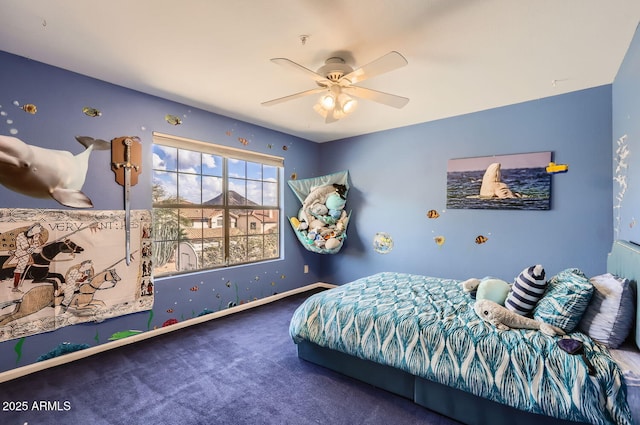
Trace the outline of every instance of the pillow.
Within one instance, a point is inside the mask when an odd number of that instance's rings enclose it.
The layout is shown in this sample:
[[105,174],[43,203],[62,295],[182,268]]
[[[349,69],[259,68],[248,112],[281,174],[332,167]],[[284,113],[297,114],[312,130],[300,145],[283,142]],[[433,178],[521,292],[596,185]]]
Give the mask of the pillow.
[[593,277],[589,280],[594,285],[594,294],[578,326],[580,331],[610,348],[617,348],[623,343],[631,330],[635,319],[634,302],[635,296],[629,280],[608,273]]
[[481,280],[476,293],[476,300],[488,299],[500,305],[504,305],[506,299],[509,293],[511,288],[510,284],[500,279],[490,277],[486,277]]
[[578,324],[590,301],[594,290],[594,287],[581,270],[574,268],[569,268],[557,274],[548,281],[548,286],[543,298],[537,304],[533,311],[533,315],[534,319],[543,321],[547,323],[558,327],[568,333],[574,330]]
[[534,309],[539,299],[543,296],[546,286],[544,268],[540,265],[535,265],[523,270],[515,279],[510,292],[505,302],[505,307],[514,312],[521,315],[527,315]]

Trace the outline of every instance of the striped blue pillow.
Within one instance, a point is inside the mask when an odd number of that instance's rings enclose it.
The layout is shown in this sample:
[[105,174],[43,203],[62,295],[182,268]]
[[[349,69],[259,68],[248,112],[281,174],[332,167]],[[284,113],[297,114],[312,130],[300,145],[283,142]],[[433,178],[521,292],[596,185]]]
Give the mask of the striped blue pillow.
[[516,277],[505,302],[505,307],[514,312],[521,315],[528,315],[534,308],[540,298],[542,298],[546,288],[545,273],[544,268],[540,265],[535,265],[524,270]]
[[594,292],[590,302],[578,326],[578,330],[610,348],[617,348],[624,342],[633,327],[635,316],[635,294],[629,280],[607,273],[602,275],[594,276],[590,280],[594,287]]
[[594,289],[593,285],[580,269],[574,268],[569,268],[557,274],[548,281],[548,286],[544,296],[538,303],[533,312],[534,319],[540,320],[552,325],[559,327],[568,333],[574,330],[580,321],[591,299]]

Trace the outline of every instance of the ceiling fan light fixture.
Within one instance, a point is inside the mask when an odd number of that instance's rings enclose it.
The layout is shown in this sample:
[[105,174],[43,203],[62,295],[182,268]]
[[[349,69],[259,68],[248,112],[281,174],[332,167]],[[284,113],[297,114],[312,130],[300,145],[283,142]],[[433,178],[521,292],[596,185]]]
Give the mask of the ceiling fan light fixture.
[[340,108],[344,114],[348,114],[352,112],[356,109],[357,104],[357,100],[352,98],[346,94],[342,94],[339,99],[339,102]]
[[326,119],[330,115],[335,121],[343,118],[347,115],[354,111],[357,105],[357,100],[342,92],[339,87],[335,86],[331,89],[330,93],[324,94],[319,98],[317,103],[313,107],[314,111]]
[[313,106],[313,110],[319,114],[321,116],[326,119],[327,116],[329,112],[329,110],[324,108],[320,102],[318,102]]
[[[337,57],[331,57],[325,61],[325,65],[319,68],[316,72],[286,58],[272,58],[271,61],[279,65],[288,67],[303,73],[314,80],[319,87],[261,103],[265,106],[270,106],[309,95],[320,95],[313,106],[314,110],[325,119],[325,123],[332,123],[352,113],[357,108],[357,99],[365,99],[396,108],[403,108],[410,99],[403,97],[378,91],[355,85],[368,79],[407,65],[407,61],[399,52],[392,51],[367,64],[355,69],[345,63],[344,59]],[[306,36],[300,37],[304,45]]]
[[327,110],[327,111],[332,109],[335,105],[335,99],[333,95],[334,94],[329,93],[320,97],[319,103],[323,109]]

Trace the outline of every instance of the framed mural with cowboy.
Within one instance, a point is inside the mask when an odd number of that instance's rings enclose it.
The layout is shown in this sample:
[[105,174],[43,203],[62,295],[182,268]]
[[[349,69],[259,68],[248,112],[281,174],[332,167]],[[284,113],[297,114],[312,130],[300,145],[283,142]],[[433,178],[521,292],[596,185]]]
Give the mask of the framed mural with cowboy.
[[0,209],[0,341],[51,331],[69,325],[92,321],[101,321],[108,318],[151,309],[153,305],[153,282],[151,274],[151,213],[146,210],[131,210],[131,249],[128,265],[124,247],[125,236],[124,211],[33,210],[29,209]]

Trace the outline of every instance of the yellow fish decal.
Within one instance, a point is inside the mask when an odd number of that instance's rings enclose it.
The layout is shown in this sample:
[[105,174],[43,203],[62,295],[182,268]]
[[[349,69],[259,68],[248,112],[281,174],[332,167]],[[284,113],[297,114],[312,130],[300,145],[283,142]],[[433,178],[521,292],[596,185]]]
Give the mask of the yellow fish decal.
[[441,215],[434,209],[432,209],[427,212],[427,217],[431,219],[435,219],[439,217]]
[[550,162],[546,168],[546,172],[550,174],[565,173],[567,172],[569,168],[567,164],[557,164],[553,162]]
[[101,111],[95,108],[85,106],[84,108],[83,106],[82,112],[86,115],[90,117],[98,117],[102,115]]
[[166,116],[165,114],[165,119],[169,124],[174,125],[178,125],[182,124],[182,120],[178,117],[174,115],[168,114]]
[[29,104],[31,103],[20,106],[20,107],[22,110],[30,114],[35,114],[37,113],[37,109],[36,105],[32,104]]
[[475,243],[478,244],[482,244],[487,242],[488,240],[488,238],[486,236],[480,235],[475,238]]

